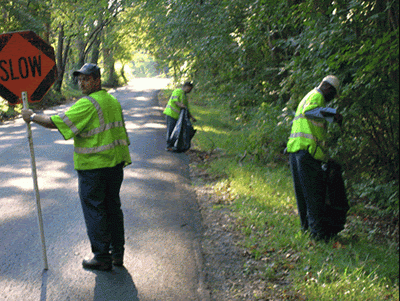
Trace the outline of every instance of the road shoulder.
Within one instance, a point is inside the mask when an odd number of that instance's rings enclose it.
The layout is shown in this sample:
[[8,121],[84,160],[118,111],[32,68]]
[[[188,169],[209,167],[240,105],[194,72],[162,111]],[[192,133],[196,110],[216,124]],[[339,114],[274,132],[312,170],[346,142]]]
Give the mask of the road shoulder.
[[256,296],[261,295],[266,288],[265,283],[256,273],[246,273],[246,267],[253,272],[256,267],[257,263],[248,252],[245,248],[241,246],[245,238],[237,229],[237,220],[233,213],[221,200],[214,192],[213,185],[214,179],[208,174],[197,166],[208,154],[199,152],[195,150],[191,150],[187,153],[190,159],[190,176],[193,188],[196,194],[198,204],[201,212],[204,232],[202,237],[201,246],[203,261],[203,272],[205,279],[204,285],[210,296],[210,300],[226,301],[241,300],[259,300]]

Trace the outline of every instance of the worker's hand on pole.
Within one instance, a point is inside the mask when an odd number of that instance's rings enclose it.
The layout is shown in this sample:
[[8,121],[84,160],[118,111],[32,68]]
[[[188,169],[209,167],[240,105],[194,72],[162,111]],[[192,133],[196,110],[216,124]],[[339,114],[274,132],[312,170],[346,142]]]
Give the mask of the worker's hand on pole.
[[30,109],[23,109],[21,110],[22,116],[23,118],[26,123],[29,123],[30,121],[30,117],[33,113],[34,112]]

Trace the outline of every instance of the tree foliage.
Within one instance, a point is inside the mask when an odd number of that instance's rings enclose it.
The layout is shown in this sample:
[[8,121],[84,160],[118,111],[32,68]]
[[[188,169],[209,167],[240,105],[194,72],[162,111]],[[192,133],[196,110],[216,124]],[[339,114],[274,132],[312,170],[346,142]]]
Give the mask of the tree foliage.
[[124,58],[122,54],[130,50],[124,50],[132,47],[132,43],[128,42],[121,37],[121,32],[129,27],[121,15],[130,5],[130,1],[120,0],[97,0],[81,2],[74,0],[63,1],[59,0],[38,1],[34,0],[20,0],[12,1],[0,0],[3,18],[0,22],[0,32],[8,32],[26,30],[31,30],[53,45],[55,49],[59,77],[54,87],[60,92],[64,80],[71,82],[71,71],[81,66],[86,62],[92,62],[101,64],[105,66],[104,81],[115,85],[118,77],[114,68],[115,60]]
[[363,192],[381,190],[383,185],[388,192],[383,198],[394,200],[398,194],[399,162],[399,98],[398,2],[391,0],[382,1],[372,0],[333,1],[289,0],[282,1],[260,0],[244,1],[204,0],[176,1],[145,1],[148,31],[146,47],[161,61],[169,63],[176,79],[193,79],[202,98],[217,106],[228,105],[233,115],[243,120],[245,125],[254,127],[256,131],[247,141],[249,151],[255,153],[260,160],[273,160],[285,144],[290,130],[291,114],[303,96],[327,74],[336,74],[342,81],[340,96],[333,104],[344,115],[345,121],[342,129],[336,126],[330,127],[331,156],[344,165],[350,186]]
[[197,93],[211,105],[228,107],[234,117],[243,122],[243,126],[253,126],[256,132],[249,136],[248,151],[256,154],[260,161],[275,160],[285,145],[290,130],[291,114],[303,96],[327,74],[336,74],[341,80],[340,97],[332,104],[341,111],[345,118],[343,128],[331,127],[331,155],[345,166],[346,175],[351,187],[363,187],[367,185],[371,191],[379,185],[389,185],[388,191],[398,183],[399,175],[399,73],[399,28],[399,3],[394,0],[316,0],[285,0],[281,1],[263,0],[170,0],[166,1],[148,0],[89,0],[84,2],[53,0],[0,0],[0,32],[32,30],[55,46],[59,77],[54,89],[61,91],[62,86],[71,83],[71,71],[86,62],[96,62],[104,67],[103,81],[110,85],[118,84],[118,71],[114,67],[117,60],[124,65],[131,61],[134,54],[142,50],[153,55],[160,68],[169,69],[176,82],[188,79],[195,81]]

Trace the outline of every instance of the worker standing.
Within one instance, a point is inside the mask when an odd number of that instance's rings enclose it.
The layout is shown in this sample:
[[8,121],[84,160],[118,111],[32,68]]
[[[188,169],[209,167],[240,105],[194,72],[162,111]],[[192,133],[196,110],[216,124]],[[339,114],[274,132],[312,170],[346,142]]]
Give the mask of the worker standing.
[[78,79],[79,87],[85,96],[81,98],[63,114],[54,116],[38,115],[27,109],[22,110],[23,119],[27,122],[33,122],[48,128],[57,128],[65,140],[74,138],[74,166],[78,174],[79,192],[88,235],[91,245],[91,250],[94,255],[93,259],[84,259],[82,264],[85,269],[105,270],[111,270],[113,264],[119,266],[123,265],[124,247],[125,243],[124,234],[123,213],[121,208],[120,191],[123,179],[123,168],[131,163],[128,145],[130,144],[125,125],[121,106],[116,98],[101,88],[101,79],[100,68],[95,64],[87,63],[72,74]]
[[193,84],[189,82],[185,82],[182,87],[174,90],[168,102],[164,111],[163,112],[166,116],[167,129],[166,140],[166,151],[173,151],[173,147],[171,139],[171,135],[174,129],[180,114],[181,109],[188,109],[190,119],[195,122],[196,120],[190,113],[188,107],[189,105],[187,95],[191,92],[193,88]]
[[337,77],[332,75],[327,75],[322,81],[319,86],[308,93],[302,100],[297,108],[287,146],[287,152],[290,153],[290,163],[301,226],[302,230],[306,231],[310,231],[312,237],[318,240],[327,240],[334,236],[342,229],[344,225],[336,225],[332,221],[344,219],[330,215],[326,202],[327,188],[326,175],[323,169],[323,164],[330,161],[325,147],[325,143],[327,135],[327,122],[336,122],[341,125],[343,118],[335,109],[325,106],[336,97],[339,90],[340,83]]

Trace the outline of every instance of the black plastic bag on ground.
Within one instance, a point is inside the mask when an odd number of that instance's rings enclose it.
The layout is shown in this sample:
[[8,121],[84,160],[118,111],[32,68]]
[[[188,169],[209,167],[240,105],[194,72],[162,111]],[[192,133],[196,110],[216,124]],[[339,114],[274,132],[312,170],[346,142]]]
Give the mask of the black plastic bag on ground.
[[350,208],[346,194],[346,191],[342,175],[341,165],[333,161],[329,161],[326,168],[325,172],[327,188],[326,209],[327,220],[330,222],[328,226],[333,234],[337,233],[344,229],[344,226],[346,222],[346,216],[349,209]]
[[180,115],[175,127],[170,136],[170,140],[173,144],[173,151],[178,152],[184,152],[190,149],[191,144],[191,140],[196,132],[192,125],[189,117],[189,113],[187,109],[181,109]]

